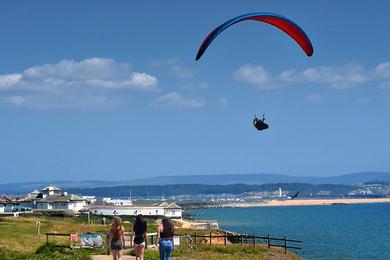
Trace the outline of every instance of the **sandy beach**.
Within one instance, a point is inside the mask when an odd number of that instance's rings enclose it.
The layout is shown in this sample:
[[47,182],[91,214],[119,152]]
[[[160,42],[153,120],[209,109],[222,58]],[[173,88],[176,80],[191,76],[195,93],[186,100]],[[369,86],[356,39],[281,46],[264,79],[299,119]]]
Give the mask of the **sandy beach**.
[[287,200],[271,200],[264,203],[248,204],[242,204],[236,205],[239,207],[256,207],[279,206],[304,206],[323,205],[346,204],[354,204],[377,203],[390,203],[390,198],[364,198],[360,199],[309,199]]

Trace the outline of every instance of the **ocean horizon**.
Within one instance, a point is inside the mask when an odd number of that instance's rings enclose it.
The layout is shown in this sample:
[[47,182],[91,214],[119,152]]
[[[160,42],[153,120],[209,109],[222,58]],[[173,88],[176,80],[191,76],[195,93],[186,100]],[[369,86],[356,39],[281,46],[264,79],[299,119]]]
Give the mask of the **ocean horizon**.
[[214,208],[193,210],[192,213],[197,220],[213,220],[218,222],[221,229],[245,234],[268,235],[279,237],[286,236],[291,239],[303,240],[303,250],[291,250],[306,259],[390,259],[390,203],[377,203],[375,204],[339,205],[323,206],[295,206],[273,207],[229,208]]

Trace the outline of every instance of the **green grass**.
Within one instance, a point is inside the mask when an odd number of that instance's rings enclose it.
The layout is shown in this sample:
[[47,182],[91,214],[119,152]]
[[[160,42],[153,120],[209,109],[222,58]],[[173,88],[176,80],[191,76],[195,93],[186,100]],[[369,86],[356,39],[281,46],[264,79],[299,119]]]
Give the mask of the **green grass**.
[[[257,259],[262,260],[274,259],[276,260],[280,259],[289,260],[297,260],[300,258],[290,253],[285,255],[281,250],[277,249],[269,249],[265,246],[259,245],[255,246],[251,245],[229,245],[225,246],[221,245],[203,245],[205,246],[200,246],[196,249],[192,251],[186,248],[182,247],[176,248],[172,256],[179,259],[216,260],[222,259],[227,260],[234,260],[238,259],[247,260]],[[157,249],[153,248],[145,250],[144,258],[148,260],[159,260],[159,253]],[[126,253],[135,256],[134,249]]]
[[[90,254],[92,253],[91,249],[72,249],[67,246],[49,242],[50,243],[45,243],[38,247],[35,252],[22,252],[8,249],[4,247],[0,247],[0,259],[5,260],[42,260],[40,259],[55,260],[57,259],[62,260],[69,260],[73,259],[78,260],[90,260]],[[95,249],[93,252],[97,253]]]
[[[21,259],[19,260],[58,259],[74,259],[79,260],[90,259],[89,254],[106,254],[106,249],[70,249],[69,237],[50,237],[50,243],[46,243],[45,232],[60,233],[84,233],[88,232],[95,233],[107,233],[111,219],[106,217],[106,225],[101,225],[101,217],[91,217],[91,221],[98,224],[87,225],[87,220],[86,216],[76,217],[61,217],[57,215],[48,215],[38,214],[33,216],[16,218],[0,218],[0,259],[8,260]],[[218,259],[300,259],[292,254],[285,255],[280,249],[269,249],[265,246],[259,245],[255,246],[251,245],[231,245],[223,246],[223,240],[213,240],[213,243],[219,243],[222,245],[208,245],[207,239],[197,239],[198,248],[192,252],[189,248],[189,241],[182,239],[182,246],[175,248],[173,256],[183,259],[205,259],[209,260]],[[159,253],[156,249],[148,248],[145,252],[145,259],[152,260],[159,260]],[[148,219],[148,231],[152,232],[157,229],[157,225],[154,219]],[[124,224],[127,231],[131,230],[133,219],[125,220]],[[177,233],[196,233],[194,230],[177,228]],[[37,236],[36,221],[41,222],[41,237]],[[223,232],[213,229],[212,234],[223,234]],[[203,231],[196,231],[199,234],[208,234],[209,230]],[[134,249],[128,253],[134,255]]]
[[[144,255],[144,259],[151,260],[159,260],[160,258],[158,249],[154,248],[147,248],[145,251]],[[186,249],[182,248],[178,247],[180,248],[176,248],[172,256],[175,257],[185,256],[189,251]],[[135,256],[135,252],[133,248],[132,250],[128,251],[126,254],[130,255]]]
[[228,260],[239,259],[246,260],[257,259],[261,260],[272,259],[286,259],[297,260],[300,258],[292,253],[285,254],[280,250],[275,248],[270,249],[265,246],[261,245],[254,246],[252,245],[226,245],[228,246],[220,245],[205,245],[203,246],[199,246],[198,249],[184,255],[190,259],[201,259],[214,260],[221,259]]

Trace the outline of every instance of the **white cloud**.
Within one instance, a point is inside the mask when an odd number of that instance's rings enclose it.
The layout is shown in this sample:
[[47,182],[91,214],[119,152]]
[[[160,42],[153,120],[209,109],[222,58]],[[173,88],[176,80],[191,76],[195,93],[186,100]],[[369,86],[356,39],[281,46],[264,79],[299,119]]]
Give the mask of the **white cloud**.
[[348,65],[340,67],[326,67],[326,66],[311,68],[305,70],[297,74],[296,78],[298,82],[307,82],[320,84],[324,84],[330,86],[334,88],[344,89],[352,87],[365,82],[368,80],[366,73],[362,67],[357,65]]
[[203,101],[197,98],[191,97],[185,97],[181,95],[176,92],[170,92],[170,93],[160,96],[151,104],[157,106],[162,106],[181,107],[190,108],[194,109],[203,107],[206,103]]
[[303,85],[320,85],[336,89],[348,89],[368,83],[375,83],[383,88],[388,88],[390,80],[390,62],[384,62],[370,69],[364,68],[363,66],[356,64],[348,64],[341,66],[322,66],[309,68],[301,70],[291,69],[283,71],[274,75],[268,72],[263,66],[245,65],[238,68],[234,73],[234,78],[238,81],[253,85],[263,90],[274,89],[277,87],[284,87],[290,85],[294,85],[298,84]]
[[145,73],[141,73],[133,72],[131,76],[131,80],[129,82],[131,85],[138,86],[142,88],[146,88],[148,89],[152,88],[156,86],[158,82],[156,78],[153,76],[149,75]]
[[[48,64],[31,67],[24,70],[18,73],[0,75],[0,95],[6,96],[5,100],[7,104],[21,105],[35,107],[41,107],[38,100],[48,107],[56,107],[61,103],[60,107],[84,107],[89,104],[92,107],[105,106],[105,104],[111,106],[120,99],[114,97],[117,90],[154,90],[158,84],[157,78],[144,72],[134,72],[129,63],[121,63],[111,59],[94,57],[80,61],[68,60],[63,60],[55,64]],[[25,98],[22,103],[20,99],[15,99],[17,96]]]
[[272,83],[271,77],[264,67],[260,66],[255,66],[248,64],[243,66],[242,66],[234,72],[234,78],[238,81],[254,85],[263,90],[273,89],[276,87]]
[[4,89],[8,89],[13,87],[13,86],[17,85],[20,80],[21,80],[22,76],[23,75],[17,74],[6,74],[4,75],[0,75],[0,90]]
[[378,76],[384,78],[390,78],[390,62],[386,62],[377,65],[374,70],[377,75]]
[[118,99],[114,98],[109,98],[103,95],[87,95],[79,96],[81,95],[74,96],[68,95],[70,96],[50,96],[39,94],[35,94],[27,96],[9,96],[4,98],[3,101],[7,104],[11,105],[15,107],[31,107],[39,109],[80,109],[85,110],[92,109],[111,108],[116,107],[122,103],[122,101]]

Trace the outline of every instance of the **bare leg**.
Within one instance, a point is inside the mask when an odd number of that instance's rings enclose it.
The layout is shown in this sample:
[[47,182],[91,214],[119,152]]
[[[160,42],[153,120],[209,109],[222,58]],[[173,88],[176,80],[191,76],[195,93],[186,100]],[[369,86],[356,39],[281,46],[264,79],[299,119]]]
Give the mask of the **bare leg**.
[[139,245],[138,244],[134,244],[134,247],[136,256],[136,260],[139,260]]
[[138,256],[138,260],[142,260],[144,259],[145,243],[143,243],[139,245]]
[[122,258],[122,250],[118,250],[117,256],[118,256],[117,260],[121,260]]

